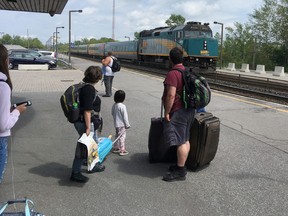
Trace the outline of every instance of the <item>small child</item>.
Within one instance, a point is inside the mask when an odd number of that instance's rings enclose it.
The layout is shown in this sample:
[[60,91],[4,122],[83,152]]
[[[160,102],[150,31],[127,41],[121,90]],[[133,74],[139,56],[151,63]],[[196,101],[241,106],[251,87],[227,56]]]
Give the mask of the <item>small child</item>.
[[112,107],[112,114],[114,121],[114,125],[116,130],[116,134],[115,136],[116,140],[119,136],[119,139],[114,143],[112,152],[115,153],[119,154],[120,156],[124,156],[128,154],[129,153],[126,149],[125,145],[126,133],[126,129],[130,128],[129,120],[128,119],[128,115],[126,107],[123,103],[125,99],[125,92],[122,90],[117,90],[114,95],[114,102],[115,102]]

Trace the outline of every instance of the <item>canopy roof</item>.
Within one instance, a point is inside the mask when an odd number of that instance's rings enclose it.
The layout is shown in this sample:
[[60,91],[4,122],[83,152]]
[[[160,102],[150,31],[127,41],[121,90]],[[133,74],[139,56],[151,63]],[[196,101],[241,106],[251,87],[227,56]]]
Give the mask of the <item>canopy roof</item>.
[[56,14],[61,14],[68,0],[1,0],[0,3],[0,10],[7,10],[29,12],[49,13],[51,15],[49,16],[54,16]]

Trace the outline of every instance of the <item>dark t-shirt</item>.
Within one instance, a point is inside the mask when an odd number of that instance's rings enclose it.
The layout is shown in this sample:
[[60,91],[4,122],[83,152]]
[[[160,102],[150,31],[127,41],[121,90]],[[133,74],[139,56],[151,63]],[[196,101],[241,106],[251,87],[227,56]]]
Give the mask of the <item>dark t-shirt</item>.
[[[81,89],[79,96],[80,104],[80,110],[82,115],[84,113],[82,112],[89,110],[93,110],[96,112],[100,112],[101,106],[101,100],[97,94],[97,93],[96,89],[92,85],[88,84]],[[97,98],[96,96],[97,95]]]
[[185,68],[182,64],[180,65],[181,64],[174,66],[171,71],[169,71],[164,81],[164,90],[162,98],[162,100],[164,104],[167,93],[167,85],[169,85],[175,87],[176,87],[176,95],[171,111],[171,113],[176,111],[184,107],[182,99],[181,100],[183,87],[182,73],[177,70],[175,70],[175,68],[179,68],[180,69],[185,70]]

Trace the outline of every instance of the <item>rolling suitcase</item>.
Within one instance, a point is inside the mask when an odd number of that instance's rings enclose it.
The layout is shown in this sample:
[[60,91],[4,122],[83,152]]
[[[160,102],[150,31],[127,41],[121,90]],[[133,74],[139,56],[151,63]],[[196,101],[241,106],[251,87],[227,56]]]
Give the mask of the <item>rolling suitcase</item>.
[[101,163],[103,162],[105,158],[111,150],[112,148],[112,140],[109,138],[105,137],[102,137],[98,138],[98,146],[99,162]]
[[149,162],[151,163],[166,162],[175,162],[177,158],[176,149],[176,147],[170,147],[169,145],[165,144],[163,136],[163,122],[164,120],[162,116],[163,115],[162,110],[163,112],[163,106],[161,103],[161,117],[155,118],[156,117],[151,118],[151,123],[149,133],[148,142],[149,158]]
[[193,123],[191,128],[190,141],[190,151],[186,163],[187,168],[193,171],[200,167],[210,163],[214,158],[216,154],[218,146],[219,141],[220,129],[220,119],[212,115],[212,113],[205,112],[203,113],[195,113],[195,119]]

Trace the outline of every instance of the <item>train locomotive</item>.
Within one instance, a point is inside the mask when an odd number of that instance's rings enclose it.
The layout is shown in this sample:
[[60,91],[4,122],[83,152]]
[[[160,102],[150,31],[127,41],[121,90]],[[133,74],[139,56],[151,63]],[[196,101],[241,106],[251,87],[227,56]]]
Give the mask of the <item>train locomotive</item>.
[[177,46],[183,50],[184,58],[184,65],[190,67],[195,68],[206,69],[211,68],[215,70],[218,56],[218,41],[214,38],[208,23],[201,24],[200,22],[188,22],[184,25],[169,27],[163,27],[141,31],[139,35],[139,39],[135,41],[111,42],[76,46],[70,49],[72,54],[81,55],[92,56],[97,58],[101,58],[106,55],[108,51],[112,51],[114,56],[121,60],[126,60],[136,62],[139,64],[143,63],[158,64],[168,68],[169,66],[169,52],[172,48]]

